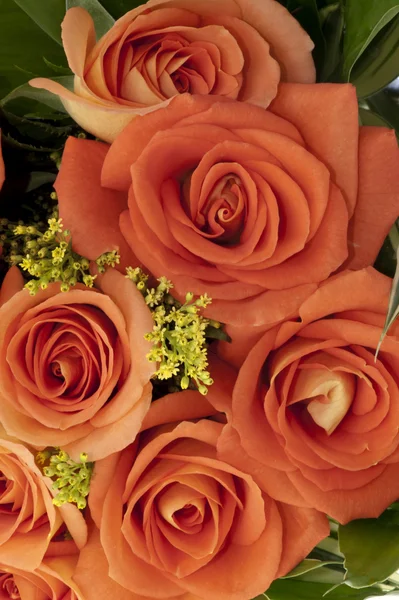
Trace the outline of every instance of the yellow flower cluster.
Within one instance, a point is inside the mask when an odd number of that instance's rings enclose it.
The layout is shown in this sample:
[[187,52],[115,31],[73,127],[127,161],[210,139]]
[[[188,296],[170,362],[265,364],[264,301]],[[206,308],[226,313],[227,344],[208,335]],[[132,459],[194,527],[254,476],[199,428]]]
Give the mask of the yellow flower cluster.
[[200,309],[208,306],[212,300],[205,295],[195,300],[192,293],[187,293],[185,303],[181,304],[170,295],[169,291],[173,288],[173,284],[164,277],[158,279],[158,286],[154,288],[146,288],[148,276],[143,273],[140,268],[128,268],[126,276],[134,282],[143,295],[147,304],[152,310],[154,326],[152,331],[144,337],[154,345],[147,357],[149,361],[158,363],[158,369],[154,375],[161,380],[172,378],[177,378],[182,389],[187,389],[192,380],[200,392],[205,395],[213,381],[208,370],[206,333],[209,326],[220,328],[220,324],[204,318],[200,313]]
[[[13,231],[16,238],[29,236],[29,240],[25,244],[27,251],[25,256],[17,257],[17,264],[32,277],[25,285],[31,295],[35,295],[39,289],[45,290],[51,282],[59,282],[61,291],[66,292],[79,282],[88,287],[93,287],[96,276],[89,273],[90,261],[76,253],[72,250],[71,237],[69,230],[63,230],[62,219],[54,217],[48,220],[48,228],[43,232],[33,226],[17,225]],[[99,273],[104,272],[106,266],[115,267],[119,262],[119,256],[115,250],[101,255],[96,261]]]
[[60,490],[53,500],[53,502],[56,506],[60,506],[66,503],[75,503],[79,509],[84,509],[87,503],[86,498],[89,494],[91,477],[93,472],[94,462],[88,462],[88,456],[84,453],[81,454],[79,463],[73,461],[66,452],[57,448],[47,448],[37,453],[36,460],[42,467],[44,475],[53,479],[53,489]]

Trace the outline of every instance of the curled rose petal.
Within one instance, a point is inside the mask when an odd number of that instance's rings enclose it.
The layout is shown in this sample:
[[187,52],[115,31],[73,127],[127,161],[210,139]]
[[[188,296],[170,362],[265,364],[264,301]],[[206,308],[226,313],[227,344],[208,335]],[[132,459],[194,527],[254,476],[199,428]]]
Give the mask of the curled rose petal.
[[[16,293],[0,308],[0,356],[2,375],[0,386],[1,405],[0,410],[2,423],[8,433],[38,448],[49,446],[61,446],[75,459],[84,451],[94,460],[115,452],[132,442],[150,405],[152,390],[150,379],[156,368],[145,358],[150,346],[144,339],[144,334],[152,329],[152,316],[143,298],[133,283],[116,271],[110,270],[97,279],[99,289],[90,289],[80,285],[66,294],[59,291],[59,284],[53,284],[32,298],[25,289]],[[5,290],[9,289],[12,281],[8,277]]]
[[399,362],[399,345],[398,328],[394,326],[383,343],[378,358],[374,357],[384,322],[391,280],[369,268],[356,272],[346,271],[328,280],[302,304],[299,311],[300,320],[286,322],[269,330],[252,349],[241,367],[233,393],[233,403],[230,421],[248,455],[266,468],[278,470],[284,483],[269,491],[276,498],[286,501],[288,493],[295,504],[295,498],[289,490],[292,485],[306,502],[343,523],[353,519],[376,517],[399,496],[398,471],[398,452],[399,382],[397,376]]
[[106,141],[112,141],[133,118],[167,105],[171,98],[182,93],[223,96],[266,107],[275,96],[280,78],[286,81],[312,83],[315,79],[315,69],[311,53],[314,44],[290,12],[273,0],[256,0],[246,1],[224,0],[216,5],[213,0],[190,1],[184,0],[151,0],[145,4],[127,12],[96,44],[94,25],[89,13],[79,6],[69,9],[62,24],[62,38],[69,65],[75,77],[73,92],[53,81],[41,78],[30,80],[33,87],[43,88],[60,97],[66,109],[83,128]]

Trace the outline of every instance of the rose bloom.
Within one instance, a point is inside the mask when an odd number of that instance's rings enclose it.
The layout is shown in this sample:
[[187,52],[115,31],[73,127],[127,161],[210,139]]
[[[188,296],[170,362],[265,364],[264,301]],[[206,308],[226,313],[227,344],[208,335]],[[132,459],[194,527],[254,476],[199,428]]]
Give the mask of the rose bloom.
[[150,379],[156,367],[145,358],[151,345],[144,340],[144,334],[152,329],[153,323],[151,314],[136,286],[119,272],[111,269],[97,279],[99,289],[91,289],[80,284],[66,293],[61,293],[59,283],[50,284],[47,289],[32,296],[22,288],[22,277],[15,267],[8,273],[1,292],[6,302],[0,307],[0,419],[7,433],[36,447],[60,446],[77,461],[81,452],[87,452],[90,460],[96,460],[123,448],[132,442],[151,403],[152,387]]
[[315,70],[311,54],[313,43],[293,16],[275,0],[153,0],[126,13],[97,43],[92,18],[83,8],[72,8],[67,12],[62,25],[62,38],[69,65],[74,75],[74,92],[48,79],[38,78],[30,82],[32,86],[45,89],[59,96],[70,115],[85,129],[101,139],[111,142],[135,116],[144,114],[164,105],[173,97],[183,92],[206,95],[210,94],[228,97],[266,107],[275,96],[280,79],[293,82],[312,83],[315,79]]
[[[6,564],[15,568],[25,570],[33,570],[39,566],[52,538],[56,535],[64,522],[79,548],[85,544],[87,535],[86,526],[83,517],[75,505],[69,505],[56,508],[53,503],[53,493],[47,488],[51,487],[52,481],[42,475],[35,463],[33,454],[23,445],[9,440],[5,434],[1,431],[0,448],[0,509],[1,521],[0,544],[0,565]],[[1,576],[0,581],[0,591],[4,586]],[[0,566],[0,570],[4,570],[4,566]]]
[[0,563],[0,598],[15,600],[46,600],[84,600],[72,578],[78,558],[78,554],[72,551],[68,542],[61,542],[52,544],[42,563],[33,571],[8,566]]
[[[121,452],[96,463],[89,498],[91,513],[100,531],[101,543],[109,565],[108,575],[125,588],[145,598],[172,598],[218,600],[247,600],[264,591],[274,579],[287,573],[329,532],[326,516],[312,509],[295,507],[275,501],[264,491],[250,460],[238,468],[234,465],[237,444],[225,432],[225,425],[215,420],[201,419],[195,422],[181,420],[176,424],[153,427],[141,434],[134,444]],[[211,370],[217,387],[211,387],[205,401],[197,391],[172,394],[154,402],[149,412],[146,426],[175,419],[179,413],[183,419],[189,410],[197,411],[196,402],[203,405],[208,402],[219,410],[225,403],[231,404],[231,398],[226,390],[230,382],[224,379],[226,368]],[[223,446],[223,461],[218,456],[218,444]],[[157,416],[151,420],[153,406]],[[210,405],[210,413],[216,409]],[[102,597],[100,588],[97,597]]]
[[[298,307],[319,284],[342,265],[358,268],[372,264],[391,225],[399,213],[399,154],[394,132],[383,128],[359,127],[356,94],[353,86],[332,84],[306,85],[281,84],[279,95],[268,110],[235,101],[220,102],[209,96],[178,96],[165,108],[130,123],[108,150],[104,144],[72,138],[68,139],[56,185],[61,213],[79,252],[91,257],[123,242],[117,223],[138,261],[157,277],[164,275],[174,282],[174,294],[182,300],[188,290],[198,295],[206,293],[214,300],[205,314],[235,327],[268,326],[297,313]],[[81,222],[86,222],[103,239],[101,243],[82,233]],[[106,221],[102,214],[103,206],[108,212]]]
[[384,323],[388,302],[391,280],[370,267],[356,272],[346,271],[328,280],[301,305],[298,320],[288,321],[267,331],[249,354],[240,371],[233,393],[232,413],[229,418],[241,441],[241,452],[258,461],[260,471],[273,489],[273,496],[284,502],[305,502],[342,523],[355,519],[376,517],[399,497],[399,325],[394,325],[384,340],[377,358],[375,354]]

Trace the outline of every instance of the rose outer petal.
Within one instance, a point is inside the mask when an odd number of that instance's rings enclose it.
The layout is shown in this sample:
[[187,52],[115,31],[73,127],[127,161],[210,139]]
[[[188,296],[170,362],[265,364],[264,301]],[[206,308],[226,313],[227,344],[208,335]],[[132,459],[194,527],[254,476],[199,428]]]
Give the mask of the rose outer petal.
[[109,147],[104,143],[70,137],[65,146],[60,170],[54,186],[57,192],[60,214],[65,228],[71,231],[74,250],[78,253],[92,260],[98,258],[102,253],[114,250],[118,250],[121,256],[121,269],[131,265],[135,266],[137,261],[119,230],[119,215],[127,206],[127,198],[125,194],[102,187],[100,182],[101,172]]
[[79,77],[84,77],[84,72],[86,59],[96,43],[95,29],[93,20],[89,13],[84,9],[80,7],[74,7],[66,12],[65,17],[62,23],[62,39],[69,66],[73,73]]
[[270,106],[269,110],[293,123],[302,135],[308,147],[315,155],[330,168],[332,179],[343,193],[347,204],[349,215],[353,214],[357,199],[358,183],[358,139],[359,135],[358,114],[358,108],[355,87],[349,84],[342,85],[330,84],[317,84],[317,91],[313,85],[297,85],[289,83],[282,83],[279,88],[279,94]]
[[13,297],[17,292],[21,291],[25,283],[21,271],[17,266],[12,266],[7,272],[0,289],[0,307]]
[[349,258],[344,267],[352,269],[360,269],[373,264],[390,228],[399,215],[399,149],[394,131],[379,127],[361,127],[359,141],[359,188],[358,199],[354,213],[349,225]]
[[288,19],[285,8],[272,0],[236,0],[242,12],[242,18],[258,30],[263,37],[269,42],[273,56],[277,59],[281,67],[283,80],[300,83],[314,83],[316,75],[314,63],[311,53],[314,47],[313,42],[295,19]]

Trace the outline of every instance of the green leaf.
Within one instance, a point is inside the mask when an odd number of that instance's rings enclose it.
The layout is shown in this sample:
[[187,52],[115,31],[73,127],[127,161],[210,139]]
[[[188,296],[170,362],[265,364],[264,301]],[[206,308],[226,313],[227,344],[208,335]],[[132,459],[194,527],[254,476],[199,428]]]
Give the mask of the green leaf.
[[340,547],[345,556],[344,566],[347,572],[345,580],[347,584],[356,589],[364,588],[385,580],[399,568],[399,520],[397,511],[387,511],[377,519],[356,520],[339,527],[339,537]]
[[31,152],[35,152],[50,153],[54,151],[54,148],[31,144],[19,141],[14,138],[9,134],[5,135],[2,134],[2,137],[9,146],[17,149]]
[[[326,600],[364,600],[373,596],[380,596],[385,594],[380,589],[376,587],[365,590],[358,590],[345,585],[337,587],[331,591],[331,584],[325,583],[321,583],[307,582],[295,579],[279,579],[274,582],[266,592],[270,600],[323,600],[323,596],[325,595]],[[261,596],[255,600],[261,600]]]
[[51,70],[60,75],[72,75],[72,72],[69,67],[66,67],[55,65],[44,57],[43,58],[43,59],[45,63]]
[[322,29],[325,41],[325,48],[324,59],[319,74],[319,82],[336,81],[340,79],[340,73],[338,74],[342,53],[342,39],[344,28],[344,14],[342,8],[340,2],[327,6],[322,14],[323,22]]
[[374,264],[375,269],[391,278],[393,278],[395,274],[397,264],[396,257],[396,253],[393,248],[392,244],[388,236],[384,241]]
[[205,332],[206,337],[212,339],[216,339],[228,342],[230,343],[232,340],[230,336],[224,331],[223,327],[218,327],[218,328],[211,325],[207,325]]
[[13,0],[44,32],[59,44],[62,44],[61,39],[61,23],[65,14],[65,0]]
[[55,182],[56,176],[54,173],[39,171],[31,171],[29,177],[25,193],[28,193],[46,184]]
[[378,354],[381,344],[389,329],[399,314],[399,230],[397,225],[395,224],[392,228],[389,235],[392,247],[396,246],[396,270],[392,284],[388,308],[384,326],[379,343],[376,350],[376,358]]
[[36,120],[32,120],[3,111],[6,117],[9,125],[11,125],[18,134],[22,139],[19,141],[26,142],[34,141],[49,147],[53,147],[57,149],[65,143],[68,136],[72,134],[74,129],[73,126],[67,125],[54,125],[56,124]]
[[352,70],[350,79],[357,89],[358,96],[362,98],[368,97],[383,89],[386,86],[399,75],[399,16],[397,16],[382,30],[381,30],[355,64]]
[[101,38],[104,34],[108,32],[114,24],[115,20],[98,0],[66,0],[66,8],[69,9],[73,7],[81,7],[88,11],[93,18],[97,39]]
[[146,0],[101,0],[101,3],[104,7],[115,19],[119,18],[129,11],[143,4],[145,4]]
[[[57,111],[66,112],[59,98],[46,90],[34,88],[27,83],[18,87],[11,92],[0,101],[0,107],[3,107],[10,102],[19,98],[25,98],[37,101]],[[73,76],[62,76],[50,78],[71,90],[73,90]]]
[[[3,50],[0,54],[0,99],[16,87],[26,82],[32,77],[31,72],[38,76],[51,76],[55,73],[43,61],[44,56],[54,64],[67,66],[64,51],[60,46],[35,24],[33,20],[12,0],[0,0],[0,39]],[[41,0],[36,0],[37,4],[41,5]]]
[[362,125],[373,126],[390,127],[389,123],[383,119],[381,115],[374,112],[368,108],[359,108],[359,114],[360,120]]
[[396,131],[399,135],[399,98],[387,90],[384,90],[379,93],[367,99],[367,103],[373,111],[379,115],[386,122],[386,126],[396,129]]
[[352,68],[361,55],[373,39],[399,12],[399,6],[397,0],[364,0],[360,2],[359,0],[346,0],[345,5],[345,17],[344,52],[343,73],[346,80],[350,81]]
[[281,579],[286,579],[301,576],[314,570],[319,569],[327,565],[334,564],[332,561],[322,561],[314,559],[305,559],[296,567]]

